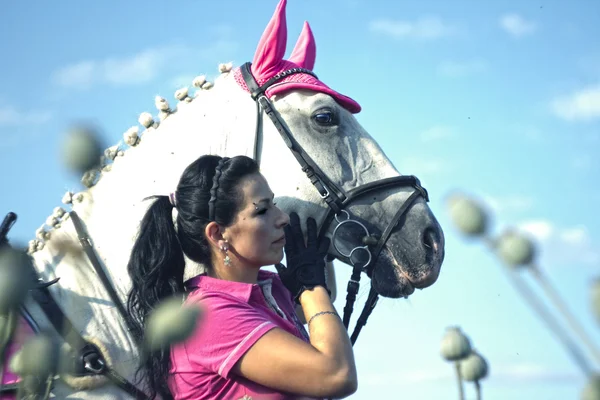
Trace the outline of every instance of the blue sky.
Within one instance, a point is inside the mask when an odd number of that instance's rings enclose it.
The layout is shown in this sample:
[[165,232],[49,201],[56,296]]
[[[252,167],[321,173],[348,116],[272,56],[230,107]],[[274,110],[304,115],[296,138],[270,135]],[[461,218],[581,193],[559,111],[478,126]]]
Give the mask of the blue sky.
[[[495,233],[506,226],[519,226],[538,238],[541,268],[600,347],[600,330],[590,309],[590,286],[600,267],[600,224],[596,213],[600,198],[600,54],[600,3],[591,0],[519,2],[432,1],[342,0],[288,0],[289,52],[305,20],[309,20],[317,41],[318,56],[315,71],[324,82],[359,101],[364,109],[357,117],[402,172],[418,175],[431,194],[431,205],[446,231],[447,254],[438,283],[404,301],[381,300],[356,346],[360,388],[354,399],[388,398],[441,399],[457,397],[452,368],[439,357],[439,344],[447,325],[460,325],[490,364],[490,375],[483,383],[484,399],[577,399],[585,383],[583,375],[508,282],[498,262],[477,242],[465,241],[451,225],[443,199],[456,189],[484,199],[494,212]],[[13,241],[28,242],[68,189],[79,188],[79,178],[68,173],[59,161],[60,139],[72,122],[89,121],[97,125],[107,145],[115,144],[143,111],[155,112],[154,96],[159,94],[173,102],[173,92],[199,74],[215,77],[219,63],[233,61],[236,66],[252,58],[255,46],[275,7],[276,0],[213,2],[104,1],[84,3],[66,0],[59,2],[12,2],[0,12],[0,165],[2,170],[0,212],[16,211],[20,218],[11,235]],[[351,269],[338,265],[339,287],[343,290]],[[363,301],[369,288],[364,284],[361,292]],[[468,398],[474,398],[472,386],[467,387]],[[336,304],[341,310],[344,294]]]

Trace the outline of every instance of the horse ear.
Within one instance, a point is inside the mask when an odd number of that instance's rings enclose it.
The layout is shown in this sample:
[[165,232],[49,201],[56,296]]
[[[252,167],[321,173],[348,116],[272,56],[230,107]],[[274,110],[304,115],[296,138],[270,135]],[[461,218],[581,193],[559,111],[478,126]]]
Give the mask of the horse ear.
[[282,60],[285,54],[287,39],[287,29],[285,12],[287,0],[280,0],[275,12],[265,30],[257,47],[252,64],[252,71],[256,78],[268,75],[271,70],[275,69]]
[[307,21],[305,22],[301,33],[290,57],[289,61],[293,62],[302,68],[305,68],[309,70],[313,70],[316,58],[316,43],[311,29]]

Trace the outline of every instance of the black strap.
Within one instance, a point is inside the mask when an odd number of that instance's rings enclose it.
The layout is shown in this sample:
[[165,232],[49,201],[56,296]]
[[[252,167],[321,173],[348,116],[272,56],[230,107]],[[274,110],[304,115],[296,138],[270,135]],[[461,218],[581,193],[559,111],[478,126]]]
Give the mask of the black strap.
[[98,375],[104,375],[117,386],[128,393],[136,399],[144,400],[149,399],[148,396],[121,376],[108,365],[104,359],[99,349],[94,345],[86,341],[74,327],[70,320],[58,305],[49,290],[47,284],[42,284],[32,290],[32,296],[43,311],[48,319],[55,329],[71,347],[74,357],[71,364],[71,369],[69,372],[75,376]]
[[375,263],[375,261],[378,257],[383,247],[392,233],[392,231],[398,223],[401,217],[404,216],[408,208],[422,193],[415,189],[407,199],[402,205],[399,209],[382,234],[372,254],[372,258],[371,262],[367,267],[367,275],[371,278]]
[[5,244],[8,242],[7,237],[8,233],[16,221],[17,220],[17,216],[14,212],[9,212],[5,217],[3,221],[0,226],[0,246]]
[[259,167],[261,163],[262,143],[263,139],[262,138],[262,120],[263,122],[262,114],[262,110],[259,103],[256,101],[256,114],[257,120],[256,124],[254,145],[253,152],[253,158]]
[[0,387],[0,394],[4,393],[9,394],[15,393],[17,392],[19,383],[13,383],[11,384],[2,384]]
[[119,298],[119,297],[110,280],[106,274],[92,246],[90,238],[86,231],[84,230],[83,225],[79,217],[75,211],[71,211],[69,214],[76,230],[80,242],[86,254],[96,273],[102,281],[103,285],[115,306],[126,324],[130,332],[134,331],[134,329],[129,322],[126,311]]
[[344,308],[343,319],[344,326],[348,331],[351,315],[353,312],[353,307],[356,300],[357,296],[360,286],[360,280],[362,271],[362,267],[356,263],[353,267],[352,274],[347,286],[346,304]]
[[356,324],[353,332],[351,336],[351,341],[352,345],[354,345],[360,333],[362,328],[366,325],[368,319],[378,302],[379,296],[375,290],[371,287],[367,300]]
[[265,92],[271,85],[284,77],[297,73],[310,73],[314,76],[310,71],[301,68],[297,68],[282,72],[269,80],[263,85],[259,87],[250,70],[251,63],[245,63],[240,70],[253,99],[259,104],[261,109],[267,114],[280,134],[286,145],[290,150],[313,185],[332,210],[336,213],[341,212],[341,206],[346,197],[342,190],[338,189],[334,183],[329,180],[323,172],[306,153],[289,132],[277,115],[275,110],[270,100],[266,97]]

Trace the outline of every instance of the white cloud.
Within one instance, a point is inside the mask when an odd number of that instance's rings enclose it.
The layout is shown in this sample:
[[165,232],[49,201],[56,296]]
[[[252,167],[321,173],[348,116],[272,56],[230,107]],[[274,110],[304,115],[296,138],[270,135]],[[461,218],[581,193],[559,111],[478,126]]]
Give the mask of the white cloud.
[[54,84],[55,83],[62,86],[89,86],[92,82],[98,72],[96,63],[89,61],[85,61],[67,66],[56,72],[53,77]]
[[595,84],[565,96],[559,97],[551,102],[551,106],[552,110],[556,116],[567,121],[590,120],[600,118],[600,84]]
[[397,39],[412,38],[426,40],[430,40],[448,36],[455,34],[457,31],[456,27],[450,25],[438,17],[432,16],[425,16],[414,21],[381,19],[371,21],[368,28],[373,32],[390,36]]
[[449,127],[440,125],[436,125],[429,128],[419,134],[420,139],[424,142],[428,142],[437,141],[454,137],[455,133],[453,129]]
[[[217,64],[225,59],[230,60],[232,56],[238,49],[238,43],[224,38],[220,38],[200,48],[192,48],[182,45],[165,46],[147,49],[131,56],[115,57],[109,57],[98,60],[87,60],[72,64],[55,71],[52,78],[53,82],[57,85],[70,88],[87,89],[95,85],[109,84],[114,86],[135,85],[146,83],[168,73],[175,74],[179,73],[178,77],[184,76],[195,76],[200,74],[182,73],[181,66],[186,64],[193,65],[200,59],[214,62],[216,71]],[[215,34],[224,37],[231,35],[231,29],[226,26],[214,27]],[[191,81],[184,82],[186,86],[191,85]],[[180,69],[173,73],[172,69]],[[180,60],[186,60],[185,64]]]
[[184,46],[166,46],[146,50],[127,57],[110,57],[103,60],[93,61],[84,61],[69,65],[55,72],[53,76],[54,83],[61,86],[70,87],[86,88],[96,84],[131,85],[144,83],[150,81],[158,75],[168,62],[184,56],[187,50]]
[[14,126],[35,125],[39,125],[47,122],[52,118],[52,114],[48,111],[43,111],[39,110],[35,111],[22,111],[12,106],[8,106],[0,106],[0,126]]
[[468,76],[479,73],[483,72],[487,68],[487,64],[482,60],[477,59],[475,60],[467,61],[463,62],[447,61],[442,62],[438,67],[438,74],[443,76],[456,78]]
[[519,229],[533,237],[537,242],[541,260],[540,265],[568,265],[579,264],[595,266],[600,265],[600,252],[590,236],[589,232],[585,226],[579,225],[568,227],[559,227],[547,220],[535,220],[531,221],[526,221],[518,225]]
[[500,26],[507,32],[513,36],[519,37],[534,33],[537,29],[537,25],[534,23],[525,19],[521,16],[513,13],[514,14],[507,14],[501,17],[499,21]]
[[528,233],[536,239],[542,242],[548,240],[552,236],[554,232],[554,228],[552,224],[548,221],[542,220],[537,220],[535,221],[530,221],[520,224],[519,228],[523,231]]
[[496,196],[484,195],[482,197],[486,204],[490,206],[494,212],[523,212],[532,209],[535,203],[533,197],[525,195],[512,195]]

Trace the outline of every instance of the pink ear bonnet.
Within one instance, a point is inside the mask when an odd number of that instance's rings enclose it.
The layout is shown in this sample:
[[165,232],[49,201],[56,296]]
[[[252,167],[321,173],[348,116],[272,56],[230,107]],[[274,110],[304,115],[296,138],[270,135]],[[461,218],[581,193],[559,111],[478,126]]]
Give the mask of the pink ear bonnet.
[[[259,43],[252,62],[251,71],[259,86],[263,84],[278,73],[295,68],[304,68],[312,71],[316,57],[316,46],[314,37],[309,25],[306,21],[289,60],[284,60],[287,41],[287,29],[285,11],[287,0],[280,0],[273,16],[263,34]],[[361,111],[360,105],[354,100],[335,91],[313,76],[303,73],[297,73],[285,77],[267,89],[266,94],[268,98],[286,91],[297,89],[305,89],[324,93],[329,95],[350,112],[357,113]],[[237,82],[244,90],[248,91],[239,67],[234,70],[234,76]]]

